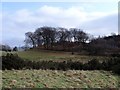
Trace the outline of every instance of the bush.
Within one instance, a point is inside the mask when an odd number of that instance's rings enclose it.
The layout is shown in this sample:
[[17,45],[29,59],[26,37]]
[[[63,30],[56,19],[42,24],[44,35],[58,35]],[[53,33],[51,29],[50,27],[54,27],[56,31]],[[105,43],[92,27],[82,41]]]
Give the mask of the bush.
[[24,62],[21,58],[18,57],[18,55],[9,54],[9,52],[6,56],[2,56],[2,67],[3,71],[5,69],[11,69],[9,70],[14,69],[22,69],[22,67],[23,67],[25,63]]
[[84,69],[87,70],[100,70],[101,68],[101,64],[98,60],[94,59],[91,60],[87,62],[89,63],[85,63],[84,65]]
[[120,63],[112,67],[112,72],[115,73],[120,74]]

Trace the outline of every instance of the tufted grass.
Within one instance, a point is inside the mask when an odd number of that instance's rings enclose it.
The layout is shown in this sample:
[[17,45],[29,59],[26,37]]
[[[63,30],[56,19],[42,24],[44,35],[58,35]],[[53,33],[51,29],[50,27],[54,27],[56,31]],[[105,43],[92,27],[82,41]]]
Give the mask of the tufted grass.
[[120,76],[115,75],[110,72],[104,71],[89,71],[71,70],[66,71],[50,70],[4,70],[6,71],[2,71],[2,78],[3,88],[36,88],[117,88],[119,87],[120,89]]

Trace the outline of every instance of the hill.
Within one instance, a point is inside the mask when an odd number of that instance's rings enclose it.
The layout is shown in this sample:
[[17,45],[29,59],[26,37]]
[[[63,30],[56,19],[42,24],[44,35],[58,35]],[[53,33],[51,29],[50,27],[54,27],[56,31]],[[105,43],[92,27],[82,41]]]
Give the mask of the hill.
[[88,71],[70,70],[66,71],[48,70],[6,70],[2,72],[3,76],[3,88],[27,88],[25,87],[34,88],[119,88],[120,86],[120,76],[118,76],[106,71]]

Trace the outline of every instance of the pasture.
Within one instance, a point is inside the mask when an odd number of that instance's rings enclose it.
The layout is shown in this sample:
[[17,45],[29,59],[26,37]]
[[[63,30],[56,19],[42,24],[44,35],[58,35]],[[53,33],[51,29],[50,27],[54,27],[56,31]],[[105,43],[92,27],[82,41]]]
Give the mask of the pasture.
[[[80,70],[69,70],[65,71],[59,70],[42,70],[27,69],[23,70],[3,70],[2,73],[2,87],[5,88],[116,88],[120,87],[120,76],[116,74],[113,74],[111,71],[95,70],[88,71],[87,69],[86,71]],[[96,58],[98,60],[104,60],[109,59],[109,57],[101,56],[92,56],[80,55],[76,54],[72,55],[71,52],[54,51],[44,50],[38,51],[40,50],[29,50],[27,51],[9,52],[10,53],[18,54],[18,56],[26,60],[38,61],[49,60],[56,61],[56,62],[68,60],[76,61],[85,62],[92,59]],[[6,52],[2,52],[2,55],[6,55]]]
[[2,76],[3,82],[3,88],[29,88],[27,87],[32,88],[116,88],[120,87],[120,76],[118,76],[106,71],[88,71],[70,70],[66,71],[50,70],[6,70],[2,72],[3,78]]
[[[77,61],[83,62],[83,63],[88,61],[89,60],[96,59],[102,61],[110,58],[111,57],[103,56],[92,56],[84,55],[80,55],[76,53],[75,53],[73,56],[71,52],[56,51],[46,50],[36,50],[32,49],[34,50],[21,51],[13,52],[7,52],[9,53],[18,54],[18,56],[26,60],[39,61],[55,61],[56,62],[68,60]],[[6,55],[6,52],[2,52],[2,55]]]

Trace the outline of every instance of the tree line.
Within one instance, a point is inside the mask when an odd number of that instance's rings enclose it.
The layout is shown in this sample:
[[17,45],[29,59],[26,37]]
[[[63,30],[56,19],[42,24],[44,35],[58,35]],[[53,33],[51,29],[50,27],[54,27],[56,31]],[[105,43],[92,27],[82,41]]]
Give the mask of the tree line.
[[[25,38],[25,43],[30,45],[34,47],[33,48],[38,46],[38,47],[42,45],[43,45],[45,49],[53,49],[56,45],[57,47],[57,48],[61,46],[61,47],[64,51],[66,45],[69,44],[71,48],[72,47],[73,47],[75,42],[77,44],[83,43],[87,43],[85,42],[89,40],[89,34],[86,33],[80,29],[76,28],[71,28],[69,29],[61,27],[54,28],[56,27],[49,27],[45,26],[43,27],[38,28],[34,31],[36,32],[29,32],[25,33],[26,39]],[[72,45],[73,43],[73,46],[70,45]]]
[[26,38],[25,38],[24,42],[28,45],[32,46],[34,48],[41,48],[49,50],[54,50],[71,51],[72,53],[76,52],[80,54],[90,54],[94,55],[108,54],[112,54],[119,53],[120,51],[120,35],[116,35],[114,34],[110,36],[106,36],[102,37],[94,38],[93,35],[91,35],[78,28],[71,28],[69,29],[61,27],[52,27],[45,26],[38,28],[33,32],[29,32],[25,33]]
[[12,48],[8,45],[4,45],[0,44],[0,51],[4,51],[9,52],[14,51],[18,51],[18,50],[17,46],[16,46]]

